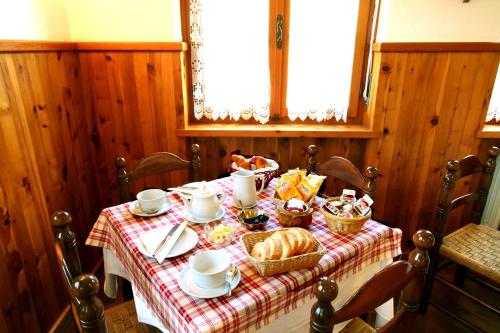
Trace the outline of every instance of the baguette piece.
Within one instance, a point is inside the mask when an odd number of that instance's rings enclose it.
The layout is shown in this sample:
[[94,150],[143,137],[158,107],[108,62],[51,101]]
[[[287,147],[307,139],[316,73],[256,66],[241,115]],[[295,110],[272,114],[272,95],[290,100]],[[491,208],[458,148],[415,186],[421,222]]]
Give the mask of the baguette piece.
[[291,228],[287,230],[279,230],[275,232],[269,237],[262,241],[255,244],[251,252],[251,255],[254,259],[263,261],[266,260],[272,260],[285,259],[294,256],[313,252],[316,247],[316,242],[312,234],[301,228]]

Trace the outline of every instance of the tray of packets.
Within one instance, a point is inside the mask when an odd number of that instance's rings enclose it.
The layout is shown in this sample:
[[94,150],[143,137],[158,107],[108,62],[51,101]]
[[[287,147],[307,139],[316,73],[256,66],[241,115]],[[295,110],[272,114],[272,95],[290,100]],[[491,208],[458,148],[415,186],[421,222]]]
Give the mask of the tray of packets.
[[321,206],[321,210],[325,218],[328,227],[332,232],[347,233],[356,233],[361,230],[365,222],[371,218],[371,208],[373,201],[370,196],[366,194],[361,198],[357,199],[355,195],[356,193],[354,190],[344,189],[341,196],[328,198],[325,203]]

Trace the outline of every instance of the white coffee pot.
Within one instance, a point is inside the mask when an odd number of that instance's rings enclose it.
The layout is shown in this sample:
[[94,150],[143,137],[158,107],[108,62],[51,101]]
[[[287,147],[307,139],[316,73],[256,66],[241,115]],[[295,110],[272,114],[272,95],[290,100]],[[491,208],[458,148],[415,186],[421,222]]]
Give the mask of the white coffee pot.
[[[233,205],[240,208],[240,200],[244,207],[251,207],[255,205],[257,201],[257,195],[261,193],[264,187],[265,183],[265,179],[264,175],[256,175],[254,171],[246,170],[239,170],[231,174],[233,181]],[[261,179],[261,185],[258,191],[256,189],[256,181],[257,177]]]
[[203,219],[211,219],[215,217],[220,207],[226,196],[222,190],[218,190],[210,186],[206,185],[204,187],[191,191],[191,196],[182,196],[185,205],[187,210],[194,218]]

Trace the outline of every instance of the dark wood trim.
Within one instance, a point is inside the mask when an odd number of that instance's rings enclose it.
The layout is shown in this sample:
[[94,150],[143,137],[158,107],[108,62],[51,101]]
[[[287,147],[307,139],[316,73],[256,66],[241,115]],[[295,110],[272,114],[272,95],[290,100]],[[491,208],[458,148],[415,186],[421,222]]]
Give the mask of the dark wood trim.
[[42,52],[65,51],[184,51],[188,50],[188,43],[184,42],[90,42],[56,41],[39,41],[17,40],[0,40],[0,52]]
[[184,129],[177,129],[177,135],[183,137],[277,137],[299,137],[322,138],[378,138],[382,134],[362,125],[301,125],[297,124],[275,125],[259,125],[229,124],[224,124],[212,123],[214,124],[194,125],[189,125]]
[[76,42],[77,50],[80,51],[186,51],[188,48],[188,44],[185,42]]
[[374,43],[373,48],[373,52],[496,52],[500,51],[500,43],[488,42],[416,42],[412,43]]
[[62,51],[76,51],[77,47],[77,43],[68,41],[48,41],[14,40],[0,40],[0,52],[39,52]]

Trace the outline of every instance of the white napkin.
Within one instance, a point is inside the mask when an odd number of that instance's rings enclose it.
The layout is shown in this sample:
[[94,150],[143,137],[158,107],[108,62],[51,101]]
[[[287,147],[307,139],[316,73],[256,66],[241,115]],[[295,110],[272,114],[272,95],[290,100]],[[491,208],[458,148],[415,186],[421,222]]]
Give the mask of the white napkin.
[[[142,234],[139,237],[146,251],[152,254],[157,249],[160,244],[165,238],[170,230],[175,226],[173,225],[167,228],[159,229],[155,229]],[[160,252],[153,257],[161,264],[167,256],[186,227],[187,225],[187,221],[183,221],[171,236],[167,242],[163,247]]]

